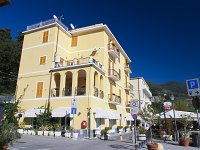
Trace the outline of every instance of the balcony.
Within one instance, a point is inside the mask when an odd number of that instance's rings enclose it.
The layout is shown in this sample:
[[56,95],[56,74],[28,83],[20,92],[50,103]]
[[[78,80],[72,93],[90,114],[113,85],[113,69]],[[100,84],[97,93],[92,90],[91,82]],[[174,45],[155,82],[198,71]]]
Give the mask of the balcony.
[[104,97],[104,92],[101,90],[100,89],[99,96],[102,100]]
[[115,70],[114,69],[110,69],[109,72],[109,73],[108,77],[113,80],[115,81],[119,81],[120,79],[119,73]]
[[121,103],[121,97],[114,94],[109,94],[108,97],[109,95],[109,99],[108,103],[116,105],[120,105]]
[[54,62],[53,63],[51,70],[62,70],[78,68],[87,67],[91,65],[92,65],[98,70],[103,73],[105,73],[104,68],[104,66],[100,64],[97,60],[92,57],[87,57],[85,58],[78,58],[78,59],[76,58],[72,60],[68,60],[63,63],[63,65],[60,65],[59,63],[59,65]]
[[63,96],[72,96],[72,89],[70,88],[63,88]]
[[59,92],[60,92],[59,88],[54,88],[52,89],[51,90],[51,97],[59,97]]
[[28,26],[27,27],[27,31],[39,28],[45,26],[55,23],[57,23],[61,26],[66,30],[68,31],[68,29],[62,22],[55,18],[53,19],[52,19],[45,21],[41,22]]
[[76,95],[78,96],[82,95],[86,95],[86,88],[79,88],[79,86],[76,90]]
[[114,58],[118,58],[119,56],[119,52],[117,51],[117,47],[114,45],[116,44],[110,43],[108,45],[108,51],[110,55]]
[[125,90],[130,91],[134,90],[133,89],[133,85],[130,83],[125,83]]
[[130,67],[131,66],[127,63],[125,63],[124,70],[128,73],[132,73]]

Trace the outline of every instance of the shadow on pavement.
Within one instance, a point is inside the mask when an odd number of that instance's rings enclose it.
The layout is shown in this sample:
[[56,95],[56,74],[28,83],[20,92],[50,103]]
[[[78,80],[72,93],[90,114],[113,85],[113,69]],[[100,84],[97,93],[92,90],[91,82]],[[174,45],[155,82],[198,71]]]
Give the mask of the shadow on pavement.
[[135,149],[134,145],[123,145],[117,144],[113,144],[111,145],[107,145],[110,146],[112,148],[116,149],[120,149],[131,150],[135,150]]

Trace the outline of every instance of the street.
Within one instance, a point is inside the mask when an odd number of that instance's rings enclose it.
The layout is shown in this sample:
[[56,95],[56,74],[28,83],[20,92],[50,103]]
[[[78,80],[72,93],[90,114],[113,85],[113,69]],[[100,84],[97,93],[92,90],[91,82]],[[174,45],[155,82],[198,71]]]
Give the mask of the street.
[[[56,150],[60,149],[73,150],[117,150],[121,149],[124,150],[134,150],[133,145],[131,142],[130,138],[128,139],[124,139],[121,142],[118,138],[106,141],[97,139],[80,139],[76,140],[60,137],[53,137],[37,136],[27,135],[23,135],[21,139],[20,139],[15,143],[11,147],[10,145],[9,150]],[[162,143],[164,147],[165,150],[174,150],[178,149],[183,150],[199,150],[200,148],[189,147],[185,147],[167,143]],[[145,150],[148,148],[144,147],[139,150]]]

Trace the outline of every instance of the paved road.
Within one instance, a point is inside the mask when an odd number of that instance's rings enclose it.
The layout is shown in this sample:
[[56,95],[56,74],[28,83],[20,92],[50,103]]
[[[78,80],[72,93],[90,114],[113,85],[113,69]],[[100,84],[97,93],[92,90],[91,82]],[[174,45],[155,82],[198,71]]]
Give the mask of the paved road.
[[[87,139],[80,139],[76,140],[60,137],[49,137],[39,136],[23,135],[23,137],[16,143],[14,143],[13,147],[9,147],[10,150],[134,150],[133,145],[130,140],[118,141],[120,140],[110,140],[106,141],[97,139],[91,139],[93,140]],[[171,144],[163,143],[165,150],[200,150],[200,149],[192,147],[185,148],[180,146]],[[146,148],[142,148],[141,150],[147,150]]]

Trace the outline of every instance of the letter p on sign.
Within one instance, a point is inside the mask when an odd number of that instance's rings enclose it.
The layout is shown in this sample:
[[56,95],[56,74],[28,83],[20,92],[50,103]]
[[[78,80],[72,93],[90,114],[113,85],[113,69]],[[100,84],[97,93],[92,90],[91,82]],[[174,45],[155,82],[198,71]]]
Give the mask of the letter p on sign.
[[192,80],[187,80],[187,84],[188,90],[198,89],[199,88],[199,84],[198,79],[190,79]]

